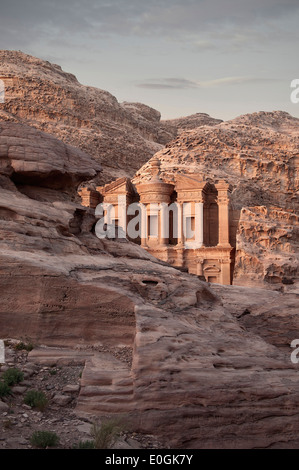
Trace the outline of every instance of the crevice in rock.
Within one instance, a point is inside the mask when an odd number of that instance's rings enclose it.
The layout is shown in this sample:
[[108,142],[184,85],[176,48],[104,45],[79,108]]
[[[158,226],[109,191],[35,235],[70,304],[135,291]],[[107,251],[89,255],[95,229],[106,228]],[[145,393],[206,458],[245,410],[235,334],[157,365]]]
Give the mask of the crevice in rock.
[[251,314],[250,310],[246,308],[241,314],[236,316],[237,319],[239,319],[247,315]]

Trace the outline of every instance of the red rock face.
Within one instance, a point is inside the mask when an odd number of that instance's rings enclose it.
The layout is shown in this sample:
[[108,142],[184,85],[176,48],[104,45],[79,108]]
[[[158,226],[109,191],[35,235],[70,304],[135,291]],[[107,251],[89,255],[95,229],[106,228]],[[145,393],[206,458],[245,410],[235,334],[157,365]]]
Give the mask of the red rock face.
[[[299,119],[294,118],[287,113],[278,111],[271,113],[256,113],[239,117],[234,120],[181,133],[179,137],[154,156],[160,160],[162,177],[169,181],[178,173],[201,173],[208,182],[223,179],[232,185],[230,218],[231,228],[231,241],[236,249],[236,261],[234,275],[234,284],[257,285],[262,281],[271,286],[276,282],[282,286],[282,278],[291,283],[298,278],[298,198],[298,165]],[[133,181],[136,183],[150,179],[150,163],[146,163],[137,173]]]
[[[126,413],[137,431],[152,433],[174,448],[207,448],[298,447],[298,369],[291,361],[289,342],[297,336],[299,331],[296,294],[241,287],[208,286],[196,277],[181,272],[162,263],[134,244],[97,239],[93,233],[95,220],[91,211],[77,204],[74,198],[75,186],[83,176],[94,177],[93,162],[86,154],[80,164],[82,154],[60,142],[28,127],[6,123],[0,123],[0,146],[4,163],[0,179],[1,190],[0,195],[0,325],[1,337],[12,336],[17,339],[29,339],[36,346],[30,354],[30,360],[45,364],[60,363],[85,363],[76,413],[90,416]],[[54,183],[58,174],[68,178],[61,180],[59,190]],[[251,216],[247,211],[244,215],[244,231]],[[41,163],[30,164],[39,151]],[[51,185],[49,180],[53,168],[57,168]],[[27,152],[28,139],[34,151]],[[92,169],[86,176],[86,166]]]
[[100,164],[83,152],[78,149],[62,143],[50,135],[36,130],[30,127],[14,123],[0,122],[0,144],[1,174],[9,177],[18,184],[40,186],[56,189],[64,189],[71,188],[72,190],[82,181],[96,176],[101,169]]
[[238,248],[235,266],[235,278],[238,284],[255,285],[264,281],[269,285],[275,287],[289,286],[296,282],[298,275],[299,224],[298,215],[291,210],[284,210],[278,207],[271,206],[268,208],[264,206],[258,206],[247,208],[242,210],[238,228],[237,243]]
[[[3,255],[2,260],[5,264],[1,271],[0,282],[0,288],[3,293],[0,314],[1,334],[5,337],[15,337],[32,338],[35,344],[45,344],[49,346],[73,347],[81,345],[85,347],[100,344],[111,347],[133,347],[135,332],[135,321],[134,304],[127,296],[100,286],[82,284],[70,276],[60,272],[54,273],[49,267],[32,265],[28,256],[29,264]],[[14,313],[7,315],[8,310]],[[48,262],[45,257],[44,263]]]
[[[227,179],[233,186],[232,208],[238,218],[237,249],[235,279],[241,283],[266,281],[280,289],[275,291],[239,286],[210,286],[155,259],[135,244],[97,239],[93,232],[95,221],[92,211],[81,206],[76,196],[77,185],[84,180],[96,180],[100,168],[94,159],[46,134],[20,124],[0,121],[0,336],[31,340],[35,345],[30,358],[51,364],[53,360],[85,362],[77,408],[78,413],[96,415],[127,413],[137,431],[154,433],[172,447],[191,448],[298,447],[298,366],[290,361],[290,342],[299,335],[296,277],[297,210],[295,194],[298,189],[297,164],[298,122],[284,113],[261,113],[226,123],[182,133],[179,139],[159,154],[163,172],[200,171],[209,178]],[[2,120],[27,122],[57,134],[83,148],[89,144],[96,154],[102,148],[105,155],[112,156],[119,146],[119,113],[130,113],[127,123],[130,130],[126,149],[133,143],[142,147],[131,131],[132,122],[144,120],[137,127],[148,136],[147,122],[158,122],[157,113],[139,104],[120,105],[106,92],[82,87],[71,74],[66,74],[58,67],[18,53],[1,52],[1,73],[13,73],[8,89],[12,98],[1,110]],[[124,151],[114,168],[106,166],[106,177],[131,164]],[[106,128],[102,118],[93,128],[102,108],[111,116]],[[146,166],[140,176],[147,178]],[[28,101],[24,100],[25,82]]]
[[115,97],[106,91],[81,85],[74,75],[62,71],[59,66],[16,51],[0,51],[0,76],[5,81],[6,95],[5,103],[1,105],[0,111],[2,119],[27,124],[56,136],[64,142],[75,146],[92,155],[103,164],[102,178],[111,180],[116,175],[122,176],[135,171],[157,151],[161,148],[157,138],[160,116],[158,112],[144,105],[141,111],[134,112],[125,105],[120,104]]
[[160,121],[160,112],[142,103],[119,103],[115,97],[106,91],[80,84],[74,75],[64,72],[59,66],[19,52],[1,50],[0,55],[0,77],[5,83],[5,103],[0,105],[0,117],[5,120],[27,124],[56,136],[63,141],[87,152],[102,164],[101,183],[107,183],[118,177],[125,176],[131,177],[152,155],[162,148],[165,143],[175,138],[180,129],[219,121],[204,114],[192,116],[175,121]]
[[[196,129],[196,128],[209,125],[209,126],[213,126],[218,124],[223,121],[220,119],[216,119],[211,117],[205,113],[197,113],[192,115],[175,119],[161,121],[162,127],[164,129],[171,133],[174,139],[185,131]],[[169,138],[167,138],[162,142],[166,145],[169,141]]]
[[[109,325],[111,320],[121,334],[120,343],[132,346],[135,332],[134,305],[127,297],[91,286],[84,286],[82,292],[75,279],[66,276],[62,264],[55,274],[46,259],[51,263],[52,256],[83,255],[89,251],[75,235],[90,229],[96,220],[78,204],[70,201],[76,197],[76,186],[84,179],[96,176],[101,166],[85,153],[61,142],[49,135],[32,128],[13,123],[0,122],[1,176],[2,185],[0,215],[1,220],[2,246],[1,254],[3,262],[0,282],[3,301],[0,310],[2,322],[1,334],[7,336],[26,336],[34,338],[38,342],[54,345],[65,345],[83,342],[92,344],[98,340],[108,344],[112,337]],[[113,344],[117,344],[117,332],[113,333]],[[10,309],[15,315],[6,316]],[[24,252],[19,258],[17,252]]]

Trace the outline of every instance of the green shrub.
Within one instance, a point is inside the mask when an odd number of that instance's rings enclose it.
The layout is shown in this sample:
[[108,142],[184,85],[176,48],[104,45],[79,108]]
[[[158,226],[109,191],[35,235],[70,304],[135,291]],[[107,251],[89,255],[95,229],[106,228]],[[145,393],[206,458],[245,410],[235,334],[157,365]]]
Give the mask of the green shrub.
[[73,449],[95,449],[95,445],[94,441],[87,440],[85,441],[81,441],[73,446]]
[[2,379],[8,386],[12,386],[23,381],[24,377],[24,375],[22,371],[16,368],[9,368],[11,369],[7,369],[2,375]]
[[22,341],[20,342],[15,345],[15,349],[18,350],[22,350],[31,351],[33,348],[34,347],[32,343],[28,342],[30,343],[25,343]]
[[57,446],[59,442],[59,438],[55,432],[47,431],[36,431],[31,435],[30,442],[34,447],[44,448]]
[[4,382],[0,381],[0,397],[4,397],[10,394],[11,392],[11,390],[9,386]]
[[91,434],[94,439],[94,444],[96,449],[107,449],[112,448],[121,432],[122,428],[121,421],[118,419],[108,419],[103,421],[100,426],[96,424],[92,424]]
[[47,397],[44,392],[37,390],[29,390],[26,394],[24,398],[24,403],[27,405],[33,407],[31,408],[36,408],[40,411],[44,411],[44,410],[48,404],[48,400]]

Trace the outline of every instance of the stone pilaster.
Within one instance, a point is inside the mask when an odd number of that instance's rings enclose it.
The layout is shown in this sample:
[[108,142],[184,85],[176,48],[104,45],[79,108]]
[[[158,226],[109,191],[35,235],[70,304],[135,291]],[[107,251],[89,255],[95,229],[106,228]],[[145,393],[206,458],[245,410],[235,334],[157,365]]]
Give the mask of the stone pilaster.
[[220,283],[224,285],[230,285],[231,283],[231,263],[230,259],[226,259],[221,258],[223,259],[219,259],[219,263],[221,268],[221,274]]
[[196,202],[195,205],[195,224],[196,222],[195,229],[195,239],[196,247],[199,248],[203,246],[204,234],[204,203],[202,199],[200,202]]
[[218,219],[219,223],[218,236],[218,245],[225,247],[230,247],[229,234],[229,201],[230,185],[223,181],[218,182],[215,186],[218,192],[217,202],[218,206]]
[[169,213],[168,206],[165,202],[160,204],[160,209],[159,213],[160,217],[160,232],[159,230],[160,236],[160,244],[164,246],[168,244],[169,244]]
[[140,226],[141,224],[140,230],[141,236],[140,234],[141,242],[141,246],[144,248],[148,247],[147,246],[148,233],[147,218],[147,209],[145,205],[144,204],[140,204]]
[[179,248],[184,246],[184,228],[183,209],[183,203],[177,203],[177,230],[178,237],[177,239]]
[[195,262],[197,263],[197,274],[198,276],[202,276],[204,275],[203,270],[204,261],[203,259],[199,259]]
[[125,233],[126,235],[127,233],[127,200],[125,195],[121,195],[118,199],[117,212],[117,217],[119,221],[119,226],[121,226]]
[[86,188],[81,188],[78,192],[81,198],[81,204],[86,207],[89,207],[94,209],[101,201],[101,196],[97,191]]

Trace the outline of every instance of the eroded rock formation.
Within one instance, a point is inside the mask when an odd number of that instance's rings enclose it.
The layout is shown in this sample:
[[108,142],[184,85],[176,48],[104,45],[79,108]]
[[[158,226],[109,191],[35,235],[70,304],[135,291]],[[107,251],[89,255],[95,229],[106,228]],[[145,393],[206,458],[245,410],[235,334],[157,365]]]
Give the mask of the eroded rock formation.
[[134,107],[135,113],[125,105],[120,104],[115,97],[106,91],[92,87],[84,86],[79,83],[74,75],[64,72],[59,66],[16,51],[0,51],[0,77],[5,83],[5,103],[1,105],[0,114],[2,119],[27,124],[51,134],[62,140],[87,152],[101,162],[103,167],[102,178],[112,178],[116,175],[123,176],[137,169],[162,147],[157,138],[160,116],[158,112],[144,105],[140,105],[142,109]]
[[205,113],[197,113],[192,115],[175,119],[163,120],[161,122],[162,129],[163,129],[167,132],[165,136],[166,137],[163,141],[164,144],[167,144],[169,141],[168,134],[170,133],[174,139],[183,132],[187,130],[192,130],[204,126],[208,125],[212,126],[218,124],[222,122],[222,120],[213,118]]
[[[76,186],[82,177],[95,178],[95,162],[87,156],[33,129],[11,123],[0,123],[1,170],[0,255],[1,260],[0,281],[0,323],[1,337],[28,338],[37,346],[32,352],[32,361],[69,361],[73,353],[74,361],[85,360],[77,409],[78,414],[90,413],[94,415],[128,413],[137,431],[154,433],[173,447],[298,447],[298,367],[290,361],[289,341],[299,335],[299,326],[293,309],[289,325],[289,305],[295,309],[296,292],[286,294],[268,291],[266,300],[262,290],[239,287],[217,287],[213,290],[195,276],[185,274],[157,260],[135,244],[97,239],[92,231],[95,221],[92,211],[79,205],[74,198]],[[270,305],[277,306],[269,316]],[[45,153],[45,146],[52,150]]]
[[[236,260],[234,272],[234,283],[247,285],[252,284],[258,285],[264,281],[268,284],[292,283],[298,277],[298,195],[299,185],[298,168],[299,120],[284,112],[279,111],[270,113],[261,112],[243,116],[230,121],[211,126],[206,126],[181,133],[177,138],[154,156],[160,160],[162,177],[169,183],[177,173],[201,173],[206,181],[224,180],[232,185],[230,220],[231,230],[230,236],[236,248]],[[132,182],[147,181],[150,177],[151,162],[147,162],[137,173]]]
[[[29,125],[53,135],[65,142],[86,151],[102,164],[101,182],[108,182],[116,177],[131,176],[154,154],[177,135],[178,127],[183,127],[184,118],[174,123],[168,121],[160,122],[161,115],[157,110],[140,103],[119,103],[115,97],[107,91],[80,84],[74,75],[65,72],[58,66],[18,51],[10,51],[0,50],[0,77],[5,83],[5,103],[0,105],[0,119]],[[191,125],[209,123],[215,120],[203,114],[198,117],[190,117]]]

